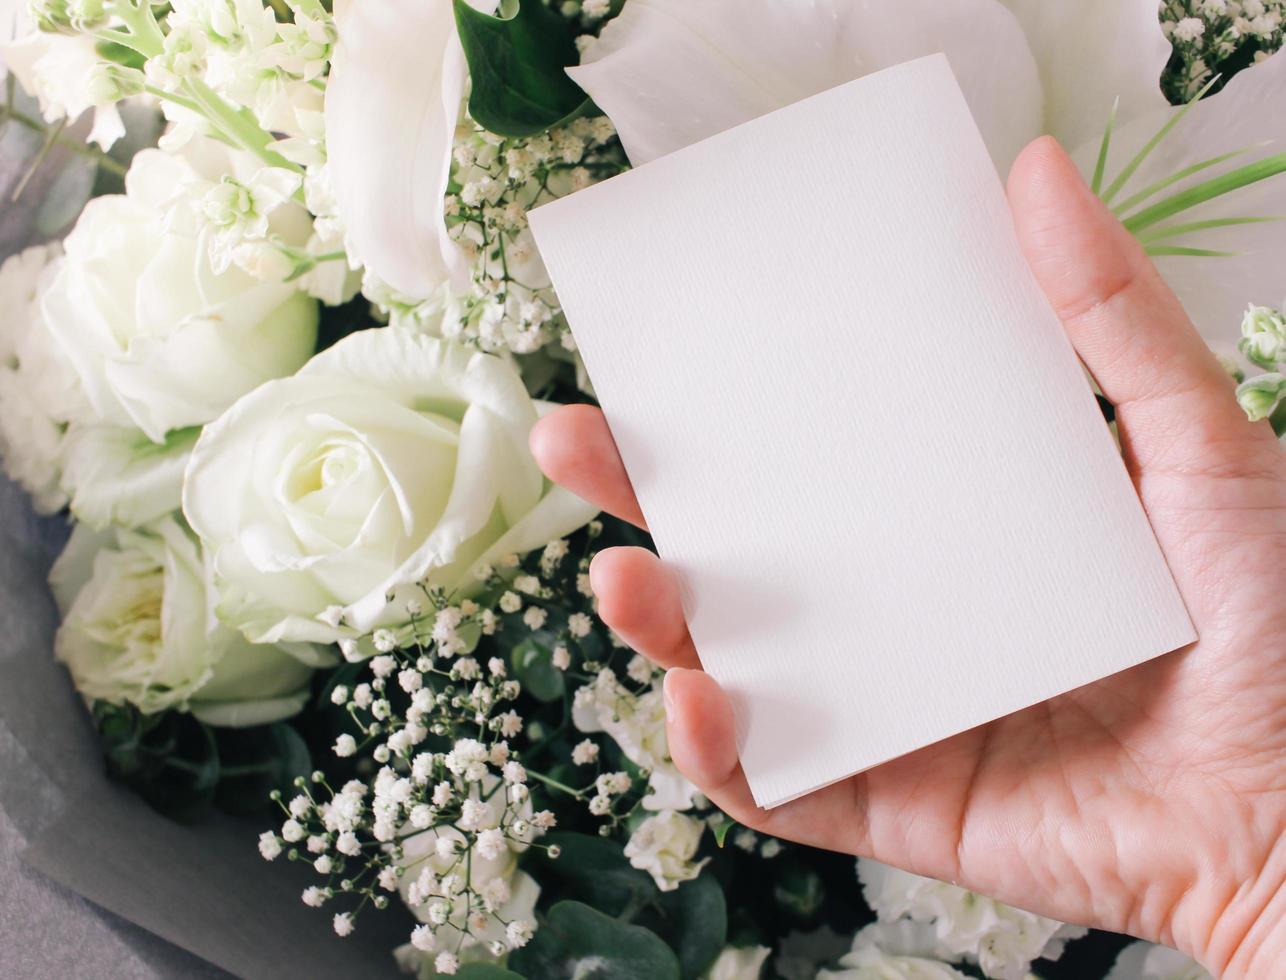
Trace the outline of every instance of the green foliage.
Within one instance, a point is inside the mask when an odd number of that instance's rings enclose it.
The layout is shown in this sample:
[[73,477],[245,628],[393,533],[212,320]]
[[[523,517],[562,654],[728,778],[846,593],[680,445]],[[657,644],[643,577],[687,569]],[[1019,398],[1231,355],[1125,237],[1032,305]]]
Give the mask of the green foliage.
[[522,976],[502,967],[493,964],[481,963],[469,963],[460,967],[455,976],[460,980],[523,980]]
[[581,900],[611,915],[620,916],[659,900],[660,892],[649,875],[631,866],[624,856],[621,843],[596,836],[566,832],[553,832],[544,837],[544,843],[558,846],[562,852],[557,859],[550,859],[541,852],[534,854],[531,863],[531,873],[542,883],[558,884],[557,894]]
[[679,961],[668,945],[651,930],[615,919],[578,901],[561,901],[550,910],[532,942],[511,956],[510,965],[524,976],[546,980],[677,980],[681,977]]
[[660,921],[652,928],[668,942],[678,956],[682,978],[694,980],[712,963],[726,943],[728,927],[727,905],[722,885],[711,876],[703,875],[680,886],[674,891],[662,893],[658,906]]
[[158,813],[183,822],[195,822],[215,808],[231,813],[257,813],[267,808],[272,790],[291,793],[293,780],[312,771],[308,747],[292,726],[283,723],[239,729],[213,728],[185,713],[173,711],[147,715],[130,705],[119,706],[100,701],[93,704],[92,715],[105,756],[109,775],[139,793]]
[[130,705],[118,706],[102,702],[94,702],[92,716],[104,750],[109,774],[140,794],[154,809],[175,820],[190,822],[205,814],[213,801],[219,777],[218,749],[211,729],[189,715],[174,712],[146,715]]
[[567,688],[563,672],[552,665],[552,653],[548,647],[528,638],[514,648],[512,658],[515,675],[522,685],[525,692],[542,702],[552,702],[562,698]]
[[480,13],[463,0],[454,0],[455,20],[472,79],[469,112],[478,123],[497,135],[517,137],[537,134],[588,110],[591,104],[581,89],[565,74],[565,67],[578,63],[574,26],[538,0],[502,0],[497,16]]

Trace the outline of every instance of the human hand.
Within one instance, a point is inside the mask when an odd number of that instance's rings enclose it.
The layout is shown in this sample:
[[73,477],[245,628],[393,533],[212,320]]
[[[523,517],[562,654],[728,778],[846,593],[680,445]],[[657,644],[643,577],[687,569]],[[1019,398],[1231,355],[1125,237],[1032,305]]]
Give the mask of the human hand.
[[[714,680],[700,670],[674,582],[658,558],[641,548],[602,551],[589,570],[601,617],[629,644],[664,667],[670,753],[678,767],[732,818],[766,834],[872,858],[957,884],[1048,916],[1168,943],[1194,956],[1218,976],[1264,978],[1286,970],[1286,506],[1286,458],[1266,422],[1249,423],[1233,398],[1233,386],[1137,243],[1088,189],[1059,145],[1047,137],[1029,146],[1012,168],[1008,191],[1024,253],[1081,357],[1115,406],[1125,460],[1200,636],[1197,644],[872,769],[770,811],[755,807],[738,761],[729,701]],[[643,517],[600,411],[575,405],[548,416],[532,432],[532,449],[546,474],[609,512],[643,526]]]

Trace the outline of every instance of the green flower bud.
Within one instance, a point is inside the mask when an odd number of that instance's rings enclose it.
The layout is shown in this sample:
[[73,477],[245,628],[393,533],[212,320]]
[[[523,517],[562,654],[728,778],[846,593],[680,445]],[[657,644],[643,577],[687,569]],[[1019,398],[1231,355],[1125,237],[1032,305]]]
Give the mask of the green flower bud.
[[88,31],[105,23],[107,19],[104,0],[29,0],[28,8],[30,16],[39,30],[51,33],[73,34]]
[[1235,381],[1239,383],[1245,380],[1245,373],[1241,366],[1231,357],[1223,353],[1215,351],[1215,355],[1222,369]]
[[1237,400],[1251,421],[1256,421],[1268,418],[1286,394],[1286,377],[1278,373],[1266,373],[1243,382],[1237,389]]
[[1238,347],[1248,359],[1265,368],[1270,368],[1286,360],[1286,317],[1280,312],[1271,308],[1251,305],[1244,316],[1241,329],[1243,338]]
[[92,105],[99,106],[108,105],[141,93],[144,89],[144,75],[139,70],[111,63],[99,63],[90,76],[87,87],[87,94]]

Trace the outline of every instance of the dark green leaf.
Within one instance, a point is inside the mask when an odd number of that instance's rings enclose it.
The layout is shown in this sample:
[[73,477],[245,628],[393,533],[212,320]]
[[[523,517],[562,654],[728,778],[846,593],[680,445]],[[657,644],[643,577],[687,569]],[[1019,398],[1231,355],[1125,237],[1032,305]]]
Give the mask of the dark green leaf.
[[293,782],[297,776],[307,776],[312,768],[308,746],[292,726],[284,723],[241,729],[218,729],[219,750],[222,761],[222,777],[219,784],[216,802],[221,809],[233,813],[255,813],[268,805],[270,792],[277,790],[288,797],[294,794]]
[[460,980],[524,980],[523,976],[509,970],[493,964],[481,963],[469,963],[461,966],[455,975]]
[[584,93],[563,71],[578,61],[573,24],[537,0],[502,0],[497,16],[480,13],[463,0],[454,0],[455,19],[471,76],[470,114],[481,126],[501,136],[527,136],[542,132],[582,111],[590,104]]
[[547,647],[529,638],[513,649],[512,660],[515,674],[525,692],[540,701],[550,702],[562,699],[565,689],[564,673],[552,665],[552,653]]
[[567,832],[556,832],[545,836],[544,843],[558,846],[562,852],[557,859],[549,859],[543,851],[534,852],[529,860],[533,875],[542,882],[557,880],[563,887],[556,893],[581,900],[612,915],[620,915],[628,909],[636,909],[659,899],[660,893],[649,874],[632,867],[624,856],[621,844],[601,837]]
[[642,927],[621,922],[579,902],[563,901],[553,906],[531,943],[511,956],[510,965],[524,976],[553,980],[680,980],[679,963],[671,949],[654,933]]
[[820,875],[814,870],[806,866],[798,865],[789,867],[781,874],[779,882],[774,886],[774,896],[780,907],[801,919],[807,919],[813,916],[821,907],[825,897],[825,889]]
[[703,875],[681,885],[676,890],[661,894],[660,906],[664,924],[656,929],[676,952],[684,980],[695,980],[715,959],[726,944],[727,932],[727,908],[723,889],[712,876]]
[[109,774],[141,795],[154,809],[175,820],[192,821],[204,816],[213,800],[220,773],[220,758],[211,729],[186,713],[168,712],[146,715],[129,705],[118,706],[96,701],[91,712],[103,747]]

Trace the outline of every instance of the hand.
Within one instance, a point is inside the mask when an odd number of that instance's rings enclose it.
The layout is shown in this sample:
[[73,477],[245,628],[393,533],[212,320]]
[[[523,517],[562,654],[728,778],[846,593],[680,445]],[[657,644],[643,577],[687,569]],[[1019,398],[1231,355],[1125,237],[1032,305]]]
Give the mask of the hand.
[[[631,645],[664,667],[670,753],[679,768],[729,816],[767,834],[875,859],[959,885],[1061,920],[1118,931],[1173,945],[1230,978],[1280,976],[1286,960],[1286,457],[1266,423],[1248,423],[1224,374],[1139,246],[1089,190],[1057,143],[1047,138],[1030,145],[1014,165],[1008,188],[1016,224],[1029,263],[1084,361],[1116,408],[1125,460],[1200,636],[1195,645],[908,755],[770,811],[755,807],[738,762],[729,703],[716,682],[700,670],[673,581],[658,558],[642,548],[614,548],[599,554],[589,572],[602,618]],[[575,405],[545,418],[532,433],[532,449],[546,474],[609,512],[642,526],[644,520],[601,412]]]

